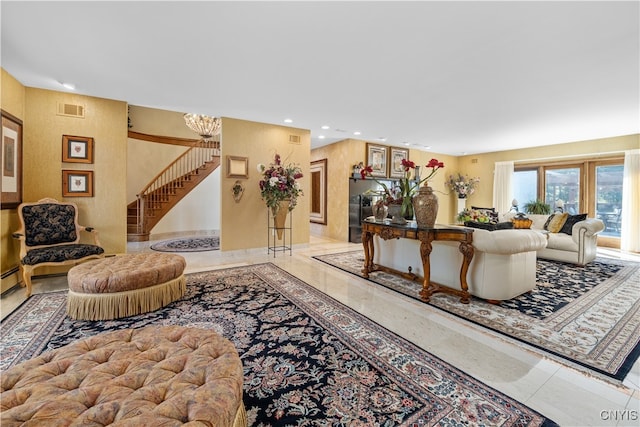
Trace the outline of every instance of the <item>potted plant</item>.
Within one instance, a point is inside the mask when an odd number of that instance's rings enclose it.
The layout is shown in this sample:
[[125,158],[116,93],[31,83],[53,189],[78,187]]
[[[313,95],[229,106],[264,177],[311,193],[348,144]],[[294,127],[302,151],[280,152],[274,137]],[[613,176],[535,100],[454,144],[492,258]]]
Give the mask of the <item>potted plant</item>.
[[543,201],[538,199],[534,201],[534,200],[528,202],[524,205],[524,209],[526,213],[531,214],[538,214],[549,215],[551,212],[551,206]]

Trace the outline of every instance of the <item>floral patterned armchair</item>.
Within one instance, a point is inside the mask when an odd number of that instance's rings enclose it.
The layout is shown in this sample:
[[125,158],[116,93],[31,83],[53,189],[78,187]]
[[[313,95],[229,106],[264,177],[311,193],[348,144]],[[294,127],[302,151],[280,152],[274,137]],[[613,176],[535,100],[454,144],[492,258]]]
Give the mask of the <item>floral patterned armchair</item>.
[[[21,226],[12,236],[20,241],[20,266],[27,297],[31,295],[32,288],[31,279],[35,268],[47,266],[74,265],[89,259],[104,257],[104,250],[100,245],[97,231],[92,228],[79,225],[77,221],[78,217],[77,205],[70,203],[61,203],[54,199],[46,198],[34,203],[22,203],[18,208],[18,213]],[[94,244],[86,244],[80,243],[80,231],[87,231],[92,235]]]

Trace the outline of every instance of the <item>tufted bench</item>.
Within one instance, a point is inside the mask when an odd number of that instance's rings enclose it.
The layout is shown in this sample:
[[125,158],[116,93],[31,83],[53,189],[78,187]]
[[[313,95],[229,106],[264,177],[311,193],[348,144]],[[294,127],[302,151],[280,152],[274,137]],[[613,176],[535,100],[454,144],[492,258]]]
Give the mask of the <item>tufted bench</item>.
[[182,426],[247,426],[246,414],[242,399],[243,375],[242,363],[234,346],[229,340],[209,330],[176,326],[151,326],[140,329],[128,329],[103,333],[45,353],[15,366],[2,373],[0,393],[1,409],[0,424],[4,427],[23,425],[64,426]]
[[67,313],[72,319],[95,320],[107,320],[140,314],[156,310],[182,297],[186,289],[186,281],[183,273],[186,263],[182,256],[162,253],[140,253],[115,256],[87,262],[72,268],[68,273],[69,293],[67,303]]

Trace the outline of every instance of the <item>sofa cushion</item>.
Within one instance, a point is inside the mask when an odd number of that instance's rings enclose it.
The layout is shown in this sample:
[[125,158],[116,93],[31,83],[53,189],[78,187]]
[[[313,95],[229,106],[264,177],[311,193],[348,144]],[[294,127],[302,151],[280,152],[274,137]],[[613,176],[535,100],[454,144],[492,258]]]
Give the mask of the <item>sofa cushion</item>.
[[587,216],[586,212],[583,214],[573,215],[569,215],[566,220],[560,231],[560,232],[565,234],[572,235],[572,231],[573,225],[574,225],[578,222],[586,220]]
[[570,252],[578,252],[579,248],[577,243],[569,236],[563,233],[549,233],[547,236],[548,240],[547,244],[547,248],[550,249],[560,250]]
[[568,216],[568,213],[558,213],[556,214],[552,214],[546,222],[544,228],[546,230],[552,233],[559,233],[562,228]]

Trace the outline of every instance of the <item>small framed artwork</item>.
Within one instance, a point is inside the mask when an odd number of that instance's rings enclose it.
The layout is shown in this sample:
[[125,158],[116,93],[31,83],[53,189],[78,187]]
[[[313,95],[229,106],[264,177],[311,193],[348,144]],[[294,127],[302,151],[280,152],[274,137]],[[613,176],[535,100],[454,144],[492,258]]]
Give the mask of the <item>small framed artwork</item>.
[[387,175],[388,164],[387,153],[387,146],[372,144],[367,142],[366,147],[366,151],[367,165],[372,167],[372,171],[371,175],[375,177],[386,177]]
[[393,178],[403,178],[405,175],[405,171],[402,165],[402,160],[409,160],[409,150],[407,149],[392,147],[390,147],[390,169],[389,176]]
[[3,110],[1,113],[2,126],[1,139],[1,165],[2,169],[1,194],[1,209],[13,209],[18,207],[22,201],[22,121]]
[[248,178],[248,157],[227,156],[227,177],[232,178]]
[[320,160],[311,162],[310,168],[311,184],[310,211],[310,222],[327,225],[327,159]]
[[63,197],[93,197],[93,171],[73,170],[62,170],[62,193]]
[[90,137],[63,135],[62,144],[62,162],[77,163],[94,163],[93,152],[93,146],[94,140]]

